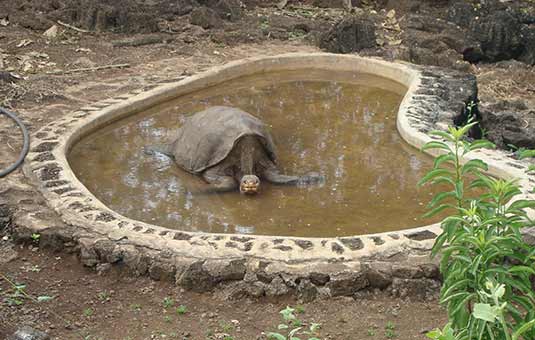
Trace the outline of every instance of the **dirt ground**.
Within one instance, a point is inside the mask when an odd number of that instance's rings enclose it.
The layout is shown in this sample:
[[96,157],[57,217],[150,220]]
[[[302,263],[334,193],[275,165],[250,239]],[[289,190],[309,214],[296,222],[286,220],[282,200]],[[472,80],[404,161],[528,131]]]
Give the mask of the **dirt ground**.
[[[0,229],[0,339],[5,338],[20,326],[26,324],[46,332],[54,339],[122,340],[153,339],[263,339],[263,332],[275,330],[281,319],[279,311],[287,306],[299,306],[298,317],[306,324],[317,322],[322,324],[320,339],[423,339],[425,332],[446,322],[445,314],[436,301],[422,301],[394,298],[382,292],[367,292],[353,298],[339,298],[302,304],[290,298],[230,301],[220,294],[197,294],[184,291],[170,284],[125,275],[113,269],[100,274],[81,266],[75,255],[46,252],[32,245],[12,245],[9,229]],[[6,19],[10,4],[3,2],[0,6],[0,71],[9,71],[16,79],[0,80],[0,104],[17,112],[32,131],[89,103],[132,91],[149,89],[164,81],[171,81],[229,61],[247,57],[301,51],[319,51],[312,36],[295,30],[296,24],[287,25],[300,17],[310,18],[310,8],[281,11],[271,8],[258,8],[247,12],[242,22],[229,24],[222,30],[206,30],[179,19],[159,21],[160,32],[146,34],[136,33],[82,32],[60,25],[56,38],[43,37],[43,27],[29,27]],[[488,64],[468,67],[480,78],[480,91],[483,101],[498,98],[525,100],[533,109],[535,74],[533,68],[522,64],[509,66]],[[16,158],[21,142],[11,123],[0,115],[0,168],[4,168]],[[320,10],[314,20],[319,26],[333,22],[343,14],[342,9]],[[381,48],[370,52],[391,59],[403,53],[395,40],[390,49]],[[115,41],[136,41],[147,37],[161,42],[149,45],[113,47]],[[14,296],[14,288],[8,281],[26,286],[20,290],[34,298],[46,296],[53,297],[48,301],[38,302],[25,296]],[[72,70],[127,63],[129,67],[72,72]],[[25,181],[19,169],[10,178]],[[29,15],[25,21],[42,22]],[[378,14],[384,18],[387,14],[384,10]]]
[[[366,293],[357,298],[339,298],[302,304],[290,298],[230,301],[217,294],[199,294],[184,291],[168,283],[157,282],[146,278],[135,278],[111,271],[100,276],[93,271],[82,267],[74,256],[65,254],[55,254],[27,248],[19,250],[17,259],[1,267],[0,272],[18,283],[26,285],[25,292],[34,297],[51,296],[52,300],[45,302],[37,302],[21,298],[22,304],[10,306],[5,300],[1,305],[0,339],[24,322],[47,332],[55,339],[100,339],[105,340],[148,339],[264,339],[263,332],[275,331],[281,319],[279,311],[289,305],[298,308],[297,316],[304,324],[321,323],[322,327],[319,334],[321,339],[423,339],[422,333],[444,323],[444,314],[435,301],[415,302],[393,299],[383,294]],[[12,288],[3,279],[0,283],[0,293],[6,298],[12,294]]]

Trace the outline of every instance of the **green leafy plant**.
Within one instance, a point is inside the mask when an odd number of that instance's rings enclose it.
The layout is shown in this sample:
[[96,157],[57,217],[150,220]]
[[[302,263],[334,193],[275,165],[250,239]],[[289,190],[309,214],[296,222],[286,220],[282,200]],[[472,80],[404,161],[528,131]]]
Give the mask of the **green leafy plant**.
[[31,233],[31,238],[33,243],[38,244],[40,240],[41,235],[37,233],[33,233],[32,235]]
[[397,336],[395,332],[395,325],[391,322],[389,321],[385,327],[385,337],[388,339],[392,339],[396,337]]
[[[440,270],[444,278],[440,302],[447,306],[450,323],[442,330],[436,330],[427,334],[431,339],[450,340],[487,339],[491,340],[534,339],[535,297],[531,281],[535,274],[535,250],[530,248],[522,238],[521,229],[532,224],[524,209],[535,207],[535,201],[516,199],[521,192],[516,180],[495,179],[482,173],[488,169],[487,164],[478,159],[465,160],[473,150],[494,146],[486,140],[467,141],[466,134],[477,121],[459,128],[451,127],[446,131],[433,131],[432,135],[442,137],[445,141],[432,141],[423,146],[423,150],[438,149],[442,154],[435,159],[434,168],[421,179],[420,186],[426,183],[450,185],[451,190],[437,194],[428,205],[429,211],[425,216],[432,216],[448,209],[453,212],[440,223],[443,231],[436,240],[431,254],[441,254]],[[472,198],[467,197],[471,189],[479,189],[482,193]]]
[[[315,323],[311,323],[308,328],[304,329],[303,324],[295,315],[296,309],[287,306],[286,308],[280,311],[283,321],[283,323],[279,324],[277,328],[280,332],[271,332],[267,333],[267,338],[274,340],[301,340],[300,335],[305,335],[307,338],[307,340],[321,340],[315,336],[320,328],[320,324]],[[279,333],[281,332],[285,333],[286,334]]]
[[162,305],[163,303],[163,307],[167,309],[168,308],[173,307],[175,303],[173,299],[169,297],[165,297],[163,300]]
[[94,313],[93,309],[89,308],[87,308],[83,310],[83,312],[84,316],[89,317],[93,315]]
[[183,305],[181,305],[176,308],[176,310],[177,314],[182,315],[186,314],[187,312],[187,307]]

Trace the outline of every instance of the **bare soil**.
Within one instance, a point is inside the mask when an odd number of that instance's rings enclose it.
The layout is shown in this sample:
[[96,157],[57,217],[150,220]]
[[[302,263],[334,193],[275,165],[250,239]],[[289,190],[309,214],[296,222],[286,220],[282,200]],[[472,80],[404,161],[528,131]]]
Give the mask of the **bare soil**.
[[[0,273],[21,284],[26,284],[25,292],[34,297],[43,296],[53,296],[52,300],[39,303],[24,298],[21,305],[10,306],[5,300],[1,305],[0,338],[9,334],[22,324],[28,324],[47,332],[55,339],[94,339],[111,340],[144,339],[225,339],[225,333],[235,339],[264,339],[263,332],[275,331],[281,320],[279,311],[290,305],[299,309],[297,316],[306,324],[314,322],[323,324],[320,333],[322,339],[390,339],[386,336],[387,328],[392,323],[392,332],[396,339],[423,339],[422,333],[445,322],[443,311],[438,307],[436,301],[422,302],[394,299],[381,293],[367,293],[355,298],[338,298],[302,304],[290,298],[231,301],[217,293],[209,294],[200,294],[184,291],[168,283],[157,282],[145,277],[139,278],[124,275],[113,269],[101,275],[82,267],[74,255],[41,251],[30,246],[23,249],[17,247],[18,257],[8,264],[0,265]],[[5,298],[12,294],[12,287],[3,279],[0,283],[0,293]],[[176,310],[181,306],[185,306],[185,314],[179,314]]]
[[[108,31],[84,33],[59,25],[58,37],[50,39],[43,36],[43,31],[56,22],[41,15],[47,8],[22,8],[12,1],[0,3],[0,20],[11,14],[6,26],[0,25],[0,70],[9,72],[17,77],[16,81],[7,81],[0,77],[0,104],[17,112],[32,131],[64,115],[90,103],[134,90],[146,90],[163,81],[172,81],[183,75],[189,75],[226,62],[246,57],[298,51],[317,51],[315,34],[343,15],[343,9],[319,9],[308,6],[290,7],[282,11],[274,8],[244,9],[244,16],[239,22],[225,22],[222,28],[210,31],[188,23],[188,16],[174,16],[157,19],[158,31],[150,33],[113,33]],[[0,338],[5,338],[20,326],[26,324],[47,332],[55,339],[100,339],[104,340],[149,339],[263,339],[262,332],[275,330],[280,320],[279,311],[288,305],[296,306],[300,303],[290,298],[230,301],[220,293],[198,294],[184,291],[170,284],[126,275],[114,268],[99,274],[81,266],[75,255],[48,252],[31,245],[12,245],[8,228],[3,229],[0,222]],[[426,302],[391,297],[382,292],[366,292],[354,297],[315,301],[302,306],[304,312],[298,315],[305,323],[318,322],[323,325],[320,339],[423,339],[425,331],[444,324],[446,315],[435,300]],[[499,98],[524,100],[533,108],[534,68],[522,64],[513,68],[488,64],[479,66],[463,65],[480,78],[480,94],[485,101]],[[22,140],[10,121],[0,116],[0,168],[4,168],[16,158]],[[402,33],[387,26],[379,35],[388,45],[365,53],[395,59],[406,54],[407,46],[398,40]],[[40,303],[23,297],[20,305],[11,305],[9,299],[14,289],[6,280],[26,285],[25,292],[33,297],[52,296],[52,300]],[[137,41],[147,38],[161,42],[148,45],[114,47],[116,41]],[[73,70],[115,64],[129,64],[129,68],[114,68],[96,71],[68,72]],[[377,19],[392,22],[384,8],[376,8]],[[25,182],[19,170],[10,176],[11,180]],[[396,8],[398,18],[402,23],[405,9]],[[177,306],[185,306],[185,314],[177,314]],[[11,198],[0,196],[0,206]],[[10,190],[7,195],[18,196],[18,190]],[[166,298],[173,302],[171,306],[163,306]]]

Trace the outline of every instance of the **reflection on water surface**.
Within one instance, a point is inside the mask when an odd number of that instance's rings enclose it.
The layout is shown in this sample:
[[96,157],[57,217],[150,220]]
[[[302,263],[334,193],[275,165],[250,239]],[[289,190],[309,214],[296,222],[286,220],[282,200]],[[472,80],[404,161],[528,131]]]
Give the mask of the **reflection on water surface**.
[[[115,123],[86,137],[73,147],[69,160],[77,176],[94,195],[115,211],[131,218],[175,229],[212,232],[307,236],[342,236],[395,230],[431,223],[419,220],[432,193],[429,188],[417,188],[416,183],[432,165],[432,159],[405,144],[396,131],[396,113],[404,91],[397,84],[367,75],[313,71],[270,73],[230,81],[218,86],[202,90]],[[213,105],[224,105],[238,107],[264,120],[269,125],[278,150],[280,166],[286,173],[304,173],[315,170],[326,176],[326,183],[321,187],[295,188],[264,184],[262,193],[255,197],[245,197],[236,192],[218,195],[195,194],[204,184],[200,178],[181,171],[167,156],[148,156],[142,151],[145,145],[164,143],[172,139],[173,133],[187,115]]]

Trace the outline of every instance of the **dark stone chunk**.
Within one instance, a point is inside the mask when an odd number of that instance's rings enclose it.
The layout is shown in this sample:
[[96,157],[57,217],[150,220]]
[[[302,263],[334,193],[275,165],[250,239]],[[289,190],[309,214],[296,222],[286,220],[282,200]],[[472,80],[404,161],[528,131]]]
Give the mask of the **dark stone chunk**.
[[506,149],[513,145],[519,148],[526,148],[530,149],[535,148],[535,124],[533,124],[533,116],[532,111],[524,110],[527,108],[524,103],[519,102],[502,101],[482,107],[479,111],[481,118],[480,122],[481,126],[486,132],[486,138],[496,144],[498,147]]
[[176,232],[173,238],[173,239],[178,240],[189,240],[193,237],[192,236],[186,233],[180,232]]
[[64,180],[60,180],[56,181],[52,181],[46,182],[45,186],[46,188],[50,188],[64,185],[69,184],[69,182]]
[[74,202],[70,204],[69,203],[68,209],[75,210],[79,210],[83,208],[85,206],[82,203],[78,202]]
[[123,228],[127,226],[128,224],[128,222],[124,221],[122,221],[117,224],[118,228]]
[[315,300],[317,296],[318,292],[317,288],[308,280],[306,279],[302,279],[299,283],[297,287],[297,291],[298,297],[302,302],[307,303]]
[[437,237],[438,236],[434,233],[430,231],[426,230],[421,230],[423,231],[418,231],[410,233],[405,234],[406,237],[412,240],[419,240],[417,241],[433,239]]
[[346,8],[350,7],[351,3],[351,1],[343,0],[314,0],[313,5],[314,6],[322,8]]
[[521,31],[523,50],[523,52],[518,59],[521,61],[530,65],[535,65],[535,24],[530,25],[526,25],[522,27]]
[[48,134],[44,132],[39,132],[35,134],[35,137],[38,139],[42,139],[48,136]]
[[221,19],[217,13],[213,9],[206,7],[198,7],[192,11],[190,20],[191,24],[195,25],[200,26],[205,29],[218,28],[222,27],[223,24]]
[[244,246],[243,250],[246,252],[247,252],[251,250],[253,246],[253,242],[248,242],[244,244]]
[[128,33],[150,33],[159,31],[158,24],[159,15],[148,6],[143,5],[135,1],[127,0],[116,0],[112,1],[104,0],[94,0],[90,1],[80,0],[75,0],[68,3],[69,5],[61,12],[61,19],[73,24],[78,27],[93,31],[110,31]]
[[11,220],[11,212],[7,204],[0,198],[0,231],[1,231],[8,226]]
[[311,273],[309,276],[310,281],[314,284],[318,286],[323,286],[328,282],[330,281],[330,277],[328,274],[320,273]]
[[313,243],[311,241],[305,240],[295,239],[297,240],[293,240],[295,244],[299,246],[300,248],[304,249],[308,249],[313,247]]
[[234,241],[242,243],[245,243],[250,241],[254,239],[250,237],[243,237],[233,236],[230,238],[233,242]]
[[281,245],[277,245],[279,246],[275,246],[274,249],[277,249],[283,251],[291,251],[293,248],[289,246]]
[[143,228],[142,226],[135,226],[133,229],[133,231],[138,232],[144,229]]
[[349,53],[359,51],[363,49],[376,47],[376,43],[375,26],[373,22],[367,18],[355,16],[351,16],[343,19],[328,31],[321,36],[320,41],[320,48],[327,51],[335,53]]
[[340,254],[344,253],[344,249],[339,243],[335,242],[333,242],[331,246],[332,251],[336,252],[336,253]]
[[35,157],[34,156],[33,161],[40,162],[51,161],[55,160],[55,158],[52,153],[48,152],[42,152]]
[[348,274],[343,274],[336,277],[331,277],[331,280],[327,283],[326,287],[329,288],[331,296],[351,296],[360,290],[368,286],[368,282],[365,276],[358,273],[346,273]]
[[225,247],[232,248],[239,248],[238,244],[234,242],[230,241],[229,241],[225,243]]
[[364,245],[361,239],[359,238],[342,238],[341,237],[340,242],[350,249],[354,251],[357,250],[364,248]]
[[43,181],[58,180],[59,178],[59,173],[60,173],[62,169],[55,163],[44,166],[41,170],[40,175],[40,179]]
[[27,326],[22,326],[12,335],[6,340],[48,340],[50,339],[49,335],[45,333]]
[[276,239],[272,241],[274,245],[275,244],[280,244],[284,242],[284,239]]
[[95,220],[97,221],[101,221],[108,222],[116,220],[118,218],[114,217],[111,213],[105,212],[103,212],[96,216]]
[[375,245],[381,245],[385,243],[385,242],[382,238],[378,236],[373,236],[375,237],[371,237],[371,238],[373,241]]
[[480,41],[484,60],[490,62],[494,62],[502,60],[513,59],[519,56],[522,52],[520,29],[520,22],[513,16],[505,11],[500,11],[474,23],[472,29],[473,34],[476,40]]
[[177,284],[187,289],[198,292],[204,292],[209,291],[214,288],[217,283],[214,279],[209,273],[203,266],[203,261],[198,261],[189,266],[180,276],[177,281]]
[[50,151],[56,147],[59,143],[57,142],[43,142],[32,149],[33,152],[43,152]]
[[462,27],[468,27],[474,20],[475,22],[475,17],[479,15],[478,11],[476,9],[473,4],[466,2],[462,1],[458,1],[448,6],[447,17],[448,21],[452,22]]
[[53,192],[59,195],[61,195],[68,192],[76,190],[74,188],[70,187],[65,187],[67,188],[63,188],[52,190]]

